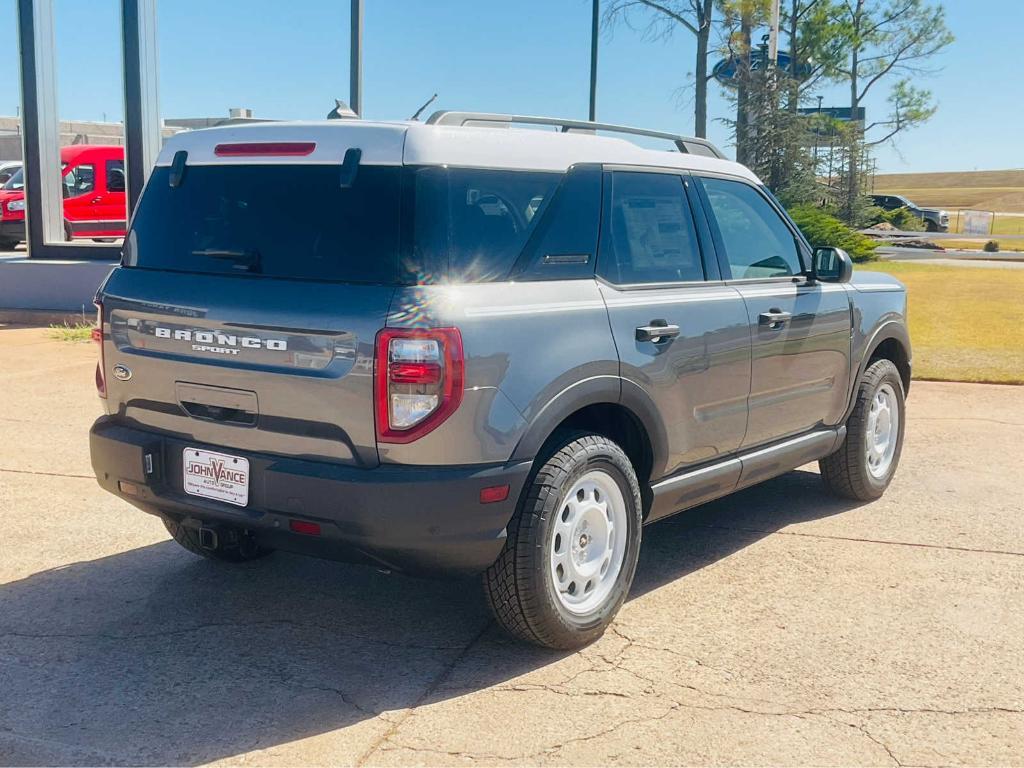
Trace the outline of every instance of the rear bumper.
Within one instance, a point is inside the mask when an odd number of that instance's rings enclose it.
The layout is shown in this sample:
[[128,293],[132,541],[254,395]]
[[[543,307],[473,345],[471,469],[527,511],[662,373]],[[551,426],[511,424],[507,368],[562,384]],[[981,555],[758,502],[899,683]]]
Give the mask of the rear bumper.
[[[530,463],[448,468],[382,466],[370,470],[323,462],[289,459],[193,443],[119,424],[113,417],[100,417],[89,433],[93,468],[100,486],[149,513],[172,517],[189,525],[227,525],[246,528],[265,546],[324,558],[368,562],[399,571],[464,575],[479,573],[495,561],[505,543],[505,532],[530,468]],[[184,494],[182,487],[182,452],[185,447],[208,448],[250,459],[250,499],[246,508]],[[507,500],[481,504],[480,489],[508,483],[510,488]],[[320,536],[292,533],[289,522],[295,519],[320,523]]]

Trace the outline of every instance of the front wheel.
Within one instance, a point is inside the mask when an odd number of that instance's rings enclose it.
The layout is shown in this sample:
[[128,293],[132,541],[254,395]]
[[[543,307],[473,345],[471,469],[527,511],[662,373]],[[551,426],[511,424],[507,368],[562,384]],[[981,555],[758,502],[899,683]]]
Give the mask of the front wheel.
[[484,574],[484,590],[495,620],[510,634],[537,645],[560,649],[578,648],[600,637],[625,600],[634,577],[641,540],[642,511],[638,481],[631,462],[619,446],[603,436],[579,433],[565,436],[534,475],[508,528],[506,545],[498,559]]
[[847,435],[839,450],[819,462],[822,477],[829,490],[841,496],[861,501],[869,501],[879,498],[885,491],[894,476],[901,454],[905,424],[905,403],[902,379],[896,366],[890,360],[880,359],[869,366],[860,382],[855,407],[847,423]]

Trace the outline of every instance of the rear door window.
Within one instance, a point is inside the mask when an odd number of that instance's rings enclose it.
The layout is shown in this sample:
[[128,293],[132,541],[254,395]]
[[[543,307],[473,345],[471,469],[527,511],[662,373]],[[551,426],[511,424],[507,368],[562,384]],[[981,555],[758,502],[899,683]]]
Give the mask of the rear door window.
[[125,192],[125,183],[124,164],[122,160],[106,160],[105,165],[108,192]]
[[187,167],[181,184],[172,188],[169,183],[170,167],[155,168],[139,205],[125,247],[125,266],[201,273],[255,275],[284,278],[390,284],[397,279],[399,252],[401,167],[361,165],[352,184],[342,187],[340,165],[213,165]]
[[613,284],[641,284],[704,281],[705,274],[693,219],[681,177],[674,174],[623,171],[611,173],[611,199],[608,212],[609,220],[603,223],[599,274]]

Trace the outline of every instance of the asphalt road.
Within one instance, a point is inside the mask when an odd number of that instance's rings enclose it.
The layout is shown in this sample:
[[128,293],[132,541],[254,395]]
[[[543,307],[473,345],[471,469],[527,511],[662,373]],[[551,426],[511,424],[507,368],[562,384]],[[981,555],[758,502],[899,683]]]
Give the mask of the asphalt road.
[[0,329],[0,757],[0,764],[488,764],[1018,765],[1024,763],[1024,518],[1020,484],[1024,471],[1024,388],[915,382],[911,396],[904,464],[886,497],[860,506],[827,497],[812,466],[647,530],[634,593],[606,637],[578,654],[544,652],[507,641],[490,623],[474,584],[411,580],[363,568],[282,555],[234,568],[198,560],[169,540],[159,522],[100,492],[90,474],[85,430],[100,410],[92,387],[92,345],[55,343],[36,330]]

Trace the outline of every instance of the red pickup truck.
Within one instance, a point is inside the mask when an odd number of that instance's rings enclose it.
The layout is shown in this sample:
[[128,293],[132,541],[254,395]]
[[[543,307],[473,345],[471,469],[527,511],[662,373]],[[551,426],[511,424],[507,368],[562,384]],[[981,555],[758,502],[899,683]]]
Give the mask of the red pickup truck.
[[[101,239],[123,237],[126,231],[126,209],[124,151],[123,146],[91,145],[73,145],[61,147],[62,179],[65,239],[69,240],[80,238]],[[24,169],[21,169],[0,188],[0,249],[9,249],[26,239],[25,220]]]

